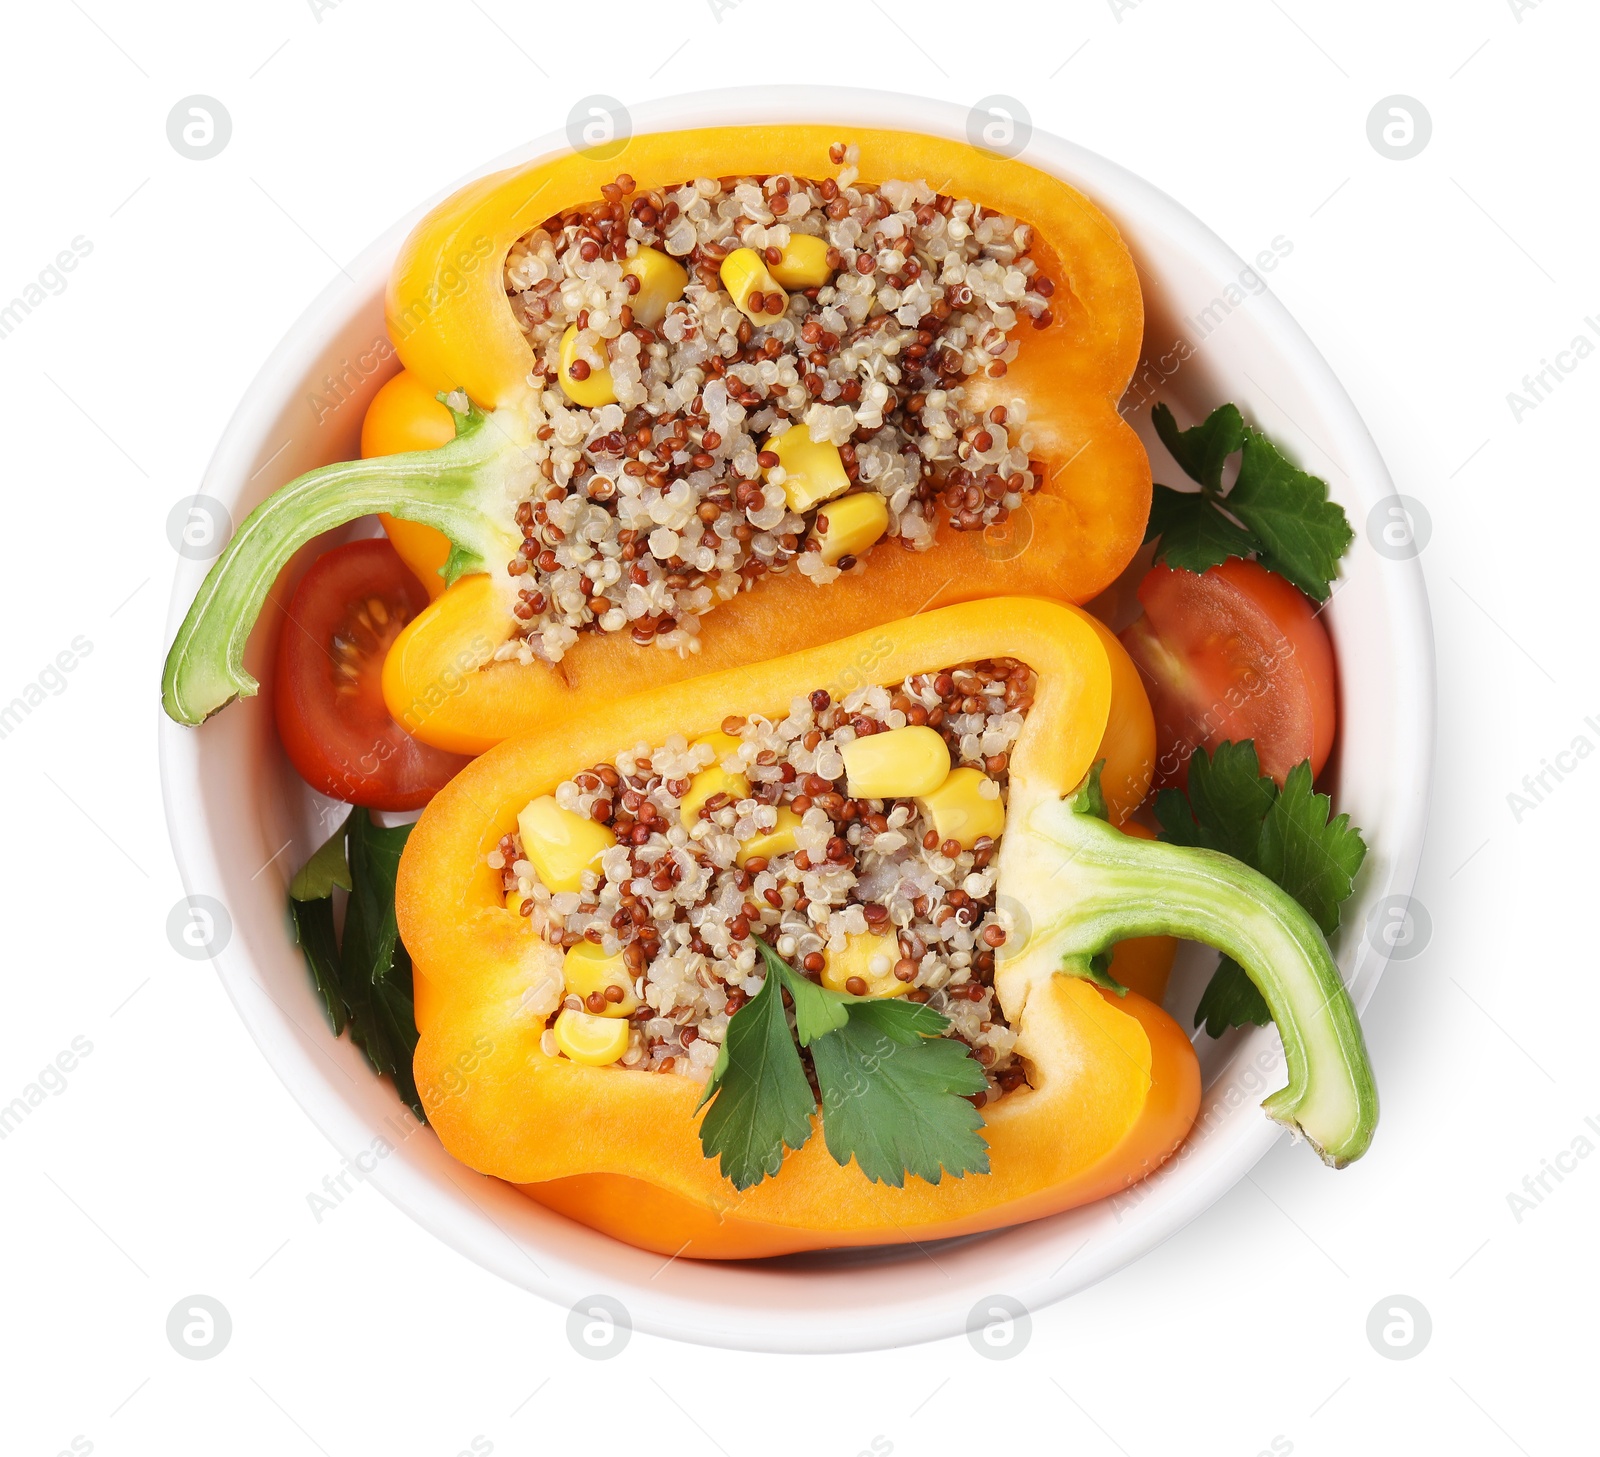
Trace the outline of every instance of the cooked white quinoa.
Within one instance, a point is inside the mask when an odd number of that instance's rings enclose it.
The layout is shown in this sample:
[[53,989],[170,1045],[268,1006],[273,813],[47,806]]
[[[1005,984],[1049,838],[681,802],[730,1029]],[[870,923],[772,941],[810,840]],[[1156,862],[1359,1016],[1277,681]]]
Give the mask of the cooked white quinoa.
[[[635,642],[693,652],[703,614],[769,574],[794,568],[819,585],[865,565],[851,556],[827,565],[812,534],[816,512],[791,512],[780,487],[764,484],[761,445],[799,423],[839,448],[853,487],[878,491],[889,509],[886,536],[910,551],[929,548],[941,509],[955,530],[976,530],[1005,519],[1040,482],[1021,399],[976,415],[966,402],[966,381],[977,375],[1000,378],[1019,350],[1013,333],[1024,320],[1046,327],[1054,286],[1029,255],[1029,225],[907,180],[857,187],[857,148],[832,147],[836,178],[721,176],[640,194],[626,174],[604,188],[602,200],[548,219],[514,244],[505,263],[505,288],[535,357],[534,452],[543,485],[517,509],[525,543],[508,568],[521,581],[514,609],[519,628],[499,657],[558,662],[582,631],[630,632]],[[796,232],[824,238],[834,272],[826,286],[791,291],[786,312],[757,327],[737,309],[718,276],[721,262],[733,249],[780,250]],[[629,301],[638,285],[621,267],[643,245],[671,254],[691,275],[685,292],[654,331],[634,321]],[[578,325],[577,358],[588,368],[609,367],[618,402],[590,410],[572,405],[558,383],[559,341],[572,324]]]
[[[713,761],[713,749],[675,736],[659,747],[645,744],[563,782],[554,793],[559,806],[610,825],[619,842],[602,857],[603,873],[585,872],[582,892],[552,893],[540,883],[515,834],[504,837],[487,861],[548,943],[568,949],[586,939],[625,957],[639,1002],[622,1066],[707,1078],[732,1014],[760,989],[765,972],[751,938],[757,934],[813,980],[853,933],[898,931],[900,958],[893,968],[913,1001],[926,1002],[950,1019],[949,1033],[970,1045],[990,1079],[989,1098],[1024,1081],[1011,1030],[992,991],[995,954],[1010,928],[996,904],[996,841],[980,838],[971,851],[938,839],[914,800],[848,799],[840,747],[861,735],[922,723],[941,731],[954,765],[981,768],[1006,797],[1009,757],[1034,695],[1031,669],[999,658],[860,690],[834,705],[825,689],[794,698],[785,719],[727,719],[721,727],[741,743],[720,762],[750,780],[751,798],[719,804],[714,796],[690,831],[680,826],[679,805],[693,775]],[[797,852],[736,865],[739,845],[773,826],[777,804],[802,814]],[[545,1032],[545,1051],[557,1055],[554,1033]],[[582,1011],[584,1002],[570,993],[563,1005]]]

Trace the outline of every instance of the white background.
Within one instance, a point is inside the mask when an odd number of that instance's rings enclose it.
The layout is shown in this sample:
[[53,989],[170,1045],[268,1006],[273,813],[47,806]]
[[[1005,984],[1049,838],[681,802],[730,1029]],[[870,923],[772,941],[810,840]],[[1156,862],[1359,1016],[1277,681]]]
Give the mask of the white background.
[[[15,1454],[96,1453],[453,1454],[639,1443],[667,1453],[937,1453],[1040,1445],[1085,1454],[1447,1452],[1544,1454],[1589,1449],[1600,1157],[1589,1157],[1517,1213],[1507,1197],[1600,1121],[1592,915],[1600,762],[1590,759],[1518,823],[1506,797],[1600,716],[1588,590],[1597,524],[1590,433],[1600,359],[1586,360],[1519,423],[1506,395],[1580,333],[1600,342],[1593,86],[1600,16],[1573,0],[1315,4],[1308,0],[1077,0],[1028,6],[873,0],[845,7],[670,0],[567,7],[568,21],[514,0],[144,5],[47,0],[8,12],[0,119],[7,141],[0,302],[19,292],[80,235],[93,252],[0,346],[10,541],[0,701],[19,693],[80,633],[93,651],[0,748],[0,789],[7,812],[7,1015],[0,1019],[0,1104],[80,1036],[94,1050],[0,1147],[4,1224],[1,1448]],[[1035,1314],[1029,1347],[1009,1362],[982,1362],[963,1339],[881,1355],[787,1359],[696,1349],[642,1336],[604,1366],[574,1355],[562,1312],[472,1267],[363,1186],[316,1222],[307,1201],[339,1161],[257,1055],[209,967],[174,955],[163,926],[182,889],[168,848],[155,766],[156,693],[174,557],[164,527],[262,359],[309,299],[392,219],[479,161],[562,124],[573,101],[596,91],[631,100],[762,78],[882,86],[966,103],[999,91],[1021,97],[1037,124],[1114,158],[1179,198],[1248,258],[1282,234],[1294,244],[1272,285],[1341,374],[1404,492],[1426,503],[1434,531],[1423,557],[1439,646],[1441,725],[1433,823],[1417,892],[1433,923],[1425,954],[1392,966],[1365,1019],[1385,1106],[1372,1154],[1337,1176],[1282,1142],[1228,1197],[1152,1256],[1082,1296]],[[180,1360],[164,1335],[168,1310],[195,1291],[226,1305],[234,1336],[216,1360]],[[222,99],[235,131],[219,157],[197,164],[168,145],[167,112],[193,92]],[[1367,112],[1393,92],[1421,99],[1435,128],[1421,156],[1395,163],[1368,144]],[[1364,1333],[1373,1304],[1401,1292],[1426,1306],[1433,1337],[1414,1360],[1382,1360]]]

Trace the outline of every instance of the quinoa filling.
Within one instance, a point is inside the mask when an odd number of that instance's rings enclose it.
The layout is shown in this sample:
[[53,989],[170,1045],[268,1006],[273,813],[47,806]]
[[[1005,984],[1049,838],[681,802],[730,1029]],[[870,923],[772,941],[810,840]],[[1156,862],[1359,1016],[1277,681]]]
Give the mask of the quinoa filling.
[[[583,995],[567,989],[560,1008],[598,1013],[633,998],[622,1067],[707,1079],[732,1015],[760,990],[765,972],[751,938],[759,936],[803,975],[857,995],[900,995],[932,1006],[950,1021],[947,1033],[970,1046],[990,1085],[978,1104],[1026,1081],[1011,1029],[992,989],[996,954],[1012,928],[1007,908],[997,903],[995,858],[1008,788],[1009,757],[1034,697],[1034,675],[1024,664],[995,658],[858,690],[836,704],[824,688],[794,699],[782,720],[729,718],[716,744],[675,736],[661,746],[640,745],[561,783],[553,796],[559,808],[607,826],[617,840],[575,890],[552,893],[540,880],[516,832],[487,856],[506,896],[549,944],[569,951],[587,941],[603,956],[620,956],[618,984]],[[998,803],[995,835],[942,839],[927,800],[849,797],[842,751],[857,738],[923,724],[942,736],[953,768],[981,799]],[[713,794],[693,808],[694,778],[714,766],[748,785],[748,795]],[[560,1055],[554,1031],[545,1031],[545,1052]]]
[[[968,381],[1004,377],[1022,321],[1048,326],[1055,286],[1031,256],[1028,224],[908,180],[858,187],[855,146],[831,148],[836,177],[707,177],[641,194],[626,174],[604,187],[603,199],[547,219],[513,244],[504,267],[505,290],[534,355],[536,491],[516,508],[524,543],[507,568],[517,582],[515,634],[498,652],[502,659],[558,661],[584,631],[629,632],[636,643],[693,652],[703,614],[767,576],[795,569],[819,586],[865,566],[860,557],[880,538],[917,552],[931,547],[940,515],[964,532],[1004,521],[1042,481],[1020,399],[980,411],[968,402]],[[869,523],[830,543],[828,503],[796,488],[794,462],[780,442],[794,428],[837,457],[833,493],[849,493],[851,520]]]

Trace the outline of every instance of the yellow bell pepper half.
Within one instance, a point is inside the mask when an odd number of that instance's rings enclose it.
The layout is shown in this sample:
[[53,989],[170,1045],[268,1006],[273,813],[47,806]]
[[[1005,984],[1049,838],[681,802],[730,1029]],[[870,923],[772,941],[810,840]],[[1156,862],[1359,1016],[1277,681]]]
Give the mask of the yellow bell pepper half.
[[1142,541],[1151,499],[1150,466],[1138,438],[1115,408],[1140,354],[1144,308],[1133,260],[1112,222],[1074,187],[1018,161],[1001,159],[962,142],[899,131],[849,128],[863,182],[916,178],[1032,225],[1032,254],[1056,285],[1048,327],[1017,331],[1018,354],[1003,378],[973,378],[964,388],[976,411],[1022,399],[1043,483],[999,530],[959,532],[942,523],[927,553],[870,545],[870,566],[818,588],[796,571],[774,575],[705,615],[695,655],[640,648],[623,633],[585,633],[558,666],[493,660],[512,632],[515,581],[505,570],[523,540],[509,513],[532,489],[526,411],[533,357],[507,299],[502,268],[513,243],[545,217],[590,202],[624,169],[643,191],[706,175],[828,174],[836,126],[707,129],[634,136],[614,156],[561,155],[478,179],[432,210],[402,244],[385,301],[389,331],[420,408],[434,415],[428,396],[448,396],[456,412],[456,436],[433,448],[326,466],[284,487],[248,517],[212,568],[169,653],[162,698],[171,717],[192,725],[258,685],[243,666],[244,643],[267,592],[290,555],[315,534],[373,510],[413,524],[414,545],[405,552],[432,588],[440,573],[451,586],[407,627],[392,651],[383,681],[391,712],[424,741],[468,752],[568,717],[599,701],[800,649],[925,609],[1005,590],[1085,602],[1117,577]]
[[[558,669],[497,663],[441,695],[474,641],[498,646],[512,630],[504,591],[466,581],[411,625],[392,653],[385,694],[398,719],[420,702],[437,705],[413,731],[425,741],[468,753],[566,714],[596,696],[674,681],[811,644],[924,608],[1004,590],[1085,602],[1116,577],[1141,542],[1150,499],[1149,461],[1115,407],[1137,361],[1143,323],[1142,300],[1131,257],[1114,226],[1087,198],[1057,178],[956,142],[911,133],[850,129],[865,181],[917,177],[1032,223],[1041,266],[1063,284],[1051,327],[1019,333],[1020,354],[1003,379],[969,381],[968,394],[982,407],[1022,397],[1047,480],[1005,527],[987,534],[941,530],[929,554],[879,551],[866,575],[843,578],[820,590],[791,572],[713,611],[701,624],[701,651],[688,660],[596,633],[575,644]],[[791,126],[637,135],[614,157],[564,156],[480,179],[437,207],[408,238],[392,274],[387,303],[390,333],[407,368],[438,391],[460,389],[485,410],[513,406],[526,389],[533,356],[506,303],[500,270],[510,246],[540,218],[587,201],[624,169],[643,190],[703,175],[825,172],[837,127]]]

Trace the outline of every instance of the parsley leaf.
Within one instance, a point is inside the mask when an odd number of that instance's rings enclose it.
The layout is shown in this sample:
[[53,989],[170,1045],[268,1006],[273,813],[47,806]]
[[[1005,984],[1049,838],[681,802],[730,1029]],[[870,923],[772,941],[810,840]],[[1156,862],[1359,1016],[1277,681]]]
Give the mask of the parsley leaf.
[[[780,1171],[785,1148],[800,1149],[810,1136],[816,1104],[795,1039],[810,1052],[823,1102],[822,1125],[828,1153],[842,1166],[854,1159],[871,1180],[901,1187],[908,1172],[937,1184],[942,1172],[988,1171],[986,1145],[976,1131],[984,1120],[967,1098],[986,1087],[986,1077],[963,1043],[944,1037],[948,1020],[928,1005],[839,993],[810,982],[760,939],[754,942],[767,968],[761,991],[729,1021],[724,1042],[701,1102],[711,1103],[701,1123],[701,1144],[708,1157],[720,1157],[722,1173],[741,1191]],[[792,1033],[783,1006],[782,991],[791,997],[796,1018]]]
[[327,1021],[335,1036],[341,1035],[348,1023],[348,1011],[341,988],[341,972],[331,896],[312,899],[291,898],[290,909],[295,938],[305,958],[317,991],[322,1000]]
[[[1198,748],[1189,765],[1188,794],[1169,788],[1158,795],[1155,808],[1164,842],[1222,851],[1256,869],[1294,897],[1329,936],[1338,926],[1340,905],[1352,894],[1353,880],[1366,854],[1366,845],[1345,813],[1330,819],[1331,799],[1313,791],[1309,761],[1292,769],[1281,792],[1272,779],[1261,776],[1253,742],[1221,743],[1213,756]],[[1231,1026],[1266,1024],[1272,1020],[1265,1001],[1238,963],[1225,956],[1197,1006],[1194,1022],[1214,1037]]]
[[768,980],[776,975],[784,989],[789,992],[795,1014],[795,1032],[802,1047],[806,1047],[822,1036],[845,1025],[847,1018],[846,1003],[855,999],[846,994],[833,991],[810,981],[790,968],[772,947],[758,938],[755,944],[765,963]]
[[816,1104],[787,1021],[781,995],[783,979],[769,970],[760,991],[729,1020],[722,1046],[700,1103],[711,1103],[700,1124],[701,1145],[707,1157],[721,1157],[721,1173],[742,1191],[779,1172],[785,1148],[799,1149],[810,1138]]
[[987,1146],[979,1131],[984,1119],[967,1098],[985,1088],[986,1077],[963,1043],[926,1032],[946,1019],[925,1007],[877,998],[849,1002],[845,1025],[816,1040],[811,1049],[823,1101],[823,1132],[830,1155],[843,1166],[853,1157],[868,1179],[901,1188],[908,1173],[938,1185],[943,1173],[989,1172]]
[[411,826],[407,825],[391,831],[375,825],[366,811],[357,807],[348,819],[348,851],[351,894],[345,918],[342,955],[355,992],[361,983],[376,987],[394,967],[398,938],[393,891],[400,855]]
[[1190,760],[1187,799],[1182,791],[1169,788],[1158,793],[1155,810],[1162,827],[1161,838],[1171,843],[1217,850],[1260,870],[1256,856],[1263,823],[1276,798],[1278,792],[1273,780],[1260,774],[1258,757],[1252,740],[1239,743],[1223,742],[1211,756],[1201,747]]
[[[394,899],[399,860],[412,826],[388,828],[375,824],[367,810],[358,806],[294,878],[290,890],[290,910],[296,936],[335,1035],[346,1029],[376,1072],[390,1077],[405,1102],[422,1118],[423,1114],[411,1062],[418,1038],[414,1015],[412,963],[397,933]],[[342,938],[336,936],[332,894],[335,886],[348,891]]]
[[1273,1020],[1264,998],[1241,966],[1230,957],[1223,957],[1218,969],[1207,986],[1196,1009],[1193,1023],[1198,1028],[1203,1022],[1207,1036],[1216,1038],[1231,1027],[1269,1024]]
[[1213,496],[1205,492],[1186,492],[1159,485],[1155,487],[1145,541],[1160,539],[1159,558],[1170,566],[1200,574],[1232,557],[1246,557],[1257,548],[1256,538],[1226,515]]
[[1365,857],[1366,847],[1358,831],[1351,828],[1348,813],[1330,819],[1331,799],[1313,792],[1309,762],[1303,762],[1291,770],[1262,827],[1255,867],[1293,896],[1311,915],[1327,936],[1338,926],[1340,905],[1352,894],[1354,877]]
[[[1185,473],[1201,487],[1197,493],[1157,485],[1155,489],[1145,540],[1159,542],[1155,558],[1177,568],[1201,573],[1231,557],[1258,556],[1262,563],[1320,602],[1327,600],[1341,558],[1355,537],[1343,509],[1328,499],[1326,483],[1289,462],[1266,435],[1245,424],[1236,406],[1221,405],[1199,425],[1180,431],[1168,407],[1159,403],[1151,413],[1158,437]],[[1239,473],[1230,491],[1224,493],[1221,485],[1227,459],[1241,452]]]
[[346,840],[351,817],[347,815],[340,826],[295,875],[291,883],[289,894],[295,902],[308,902],[330,897],[335,886],[350,892],[352,884],[346,856]]
[[1227,458],[1242,448],[1246,437],[1247,428],[1237,407],[1230,403],[1216,408],[1202,423],[1187,430],[1179,430],[1169,407],[1159,402],[1152,410],[1152,422],[1159,438],[1181,468],[1208,493],[1219,492]]
[[1265,435],[1247,430],[1239,476],[1226,499],[1228,509],[1255,535],[1262,564],[1290,581],[1317,601],[1327,601],[1340,559],[1355,538],[1343,508],[1328,500],[1326,483],[1289,463]]
[[412,826],[380,827],[365,809],[356,807],[348,820],[348,856],[352,888],[347,906],[341,954],[346,999],[349,1006],[352,1038],[378,1071],[390,1075],[405,1101],[420,1113],[420,1103],[413,1077],[412,1060],[418,1038],[415,1023],[411,959],[398,938],[394,899],[399,860]]

